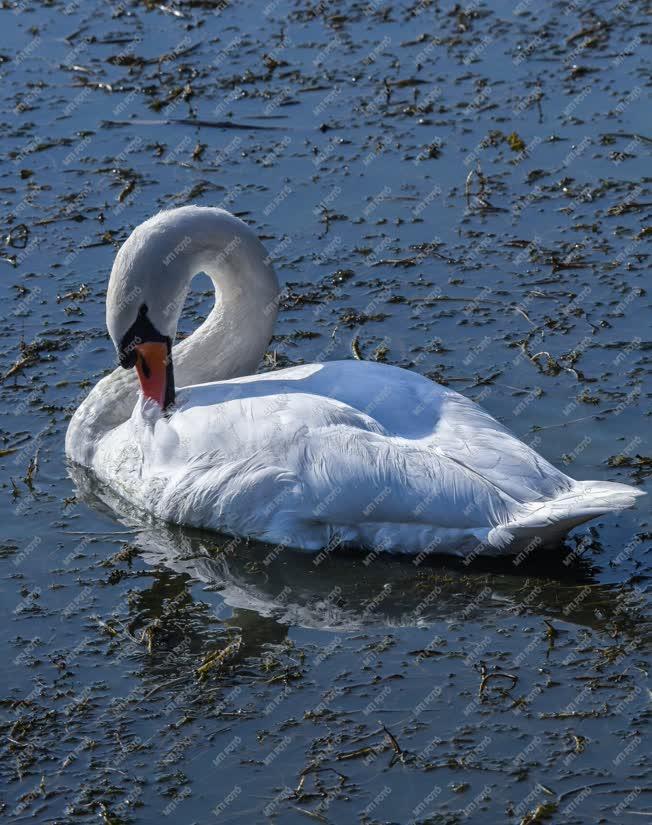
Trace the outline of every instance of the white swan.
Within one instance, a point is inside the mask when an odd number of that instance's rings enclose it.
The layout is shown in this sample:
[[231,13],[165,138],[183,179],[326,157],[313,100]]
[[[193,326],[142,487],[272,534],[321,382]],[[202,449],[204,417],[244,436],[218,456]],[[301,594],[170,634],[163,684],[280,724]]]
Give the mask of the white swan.
[[[278,282],[261,243],[246,224],[222,209],[190,206],[160,213],[136,228],[116,255],[107,295],[107,326],[123,366],[99,381],[74,414],[65,437],[69,459],[85,467],[126,500],[164,520],[256,538],[279,545],[316,550],[346,543],[384,551],[475,553],[513,552],[557,541],[573,527],[606,512],[631,506],[641,491],[620,483],[574,481],[541,457],[470,400],[415,373],[363,360],[319,363],[254,375],[272,334],[279,295]],[[213,279],[217,295],[215,306],[203,324],[188,338],[172,347],[180,314],[192,277],[203,270]]]

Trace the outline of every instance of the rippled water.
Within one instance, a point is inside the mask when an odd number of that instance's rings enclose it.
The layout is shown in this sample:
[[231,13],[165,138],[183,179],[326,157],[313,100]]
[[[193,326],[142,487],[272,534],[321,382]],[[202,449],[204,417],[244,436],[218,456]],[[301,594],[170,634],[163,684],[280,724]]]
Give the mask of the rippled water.
[[[650,503],[580,529],[564,549],[517,564],[345,556],[318,558],[145,522],[84,477],[70,478],[62,442],[70,412],[116,358],[103,326],[105,289],[113,255],[132,227],[158,209],[188,203],[227,206],[254,226],[273,256],[286,293],[265,368],[358,355],[415,369],[476,399],[548,458],[577,478],[619,480],[650,488],[650,230],[649,3],[415,3],[335,2],[24,3],[7,0],[1,10],[3,250],[0,408],[2,643],[0,809],[12,821],[197,822],[528,822],[527,814],[557,822],[639,822],[650,806],[646,747]],[[181,324],[188,333],[211,307],[205,279],[197,278]]]

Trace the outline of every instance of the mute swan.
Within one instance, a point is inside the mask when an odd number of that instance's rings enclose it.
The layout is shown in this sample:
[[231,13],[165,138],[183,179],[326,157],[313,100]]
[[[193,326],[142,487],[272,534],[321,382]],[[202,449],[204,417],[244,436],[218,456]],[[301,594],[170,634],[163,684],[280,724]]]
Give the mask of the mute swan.
[[[254,375],[272,334],[278,306],[279,285],[263,246],[248,225],[222,209],[190,206],[159,213],[136,228],[119,250],[112,268],[106,302],[106,323],[122,365],[98,383],[74,413],[66,435],[66,454],[131,503],[166,521],[256,538],[278,545],[323,551],[344,542],[381,551],[509,554],[560,540],[572,527],[607,512],[631,506],[641,491],[620,483],[574,481],[545,460],[469,399],[416,373],[378,363],[343,361],[310,364]],[[192,277],[202,270],[212,278],[218,299],[206,320],[193,334],[173,347],[178,320]]]

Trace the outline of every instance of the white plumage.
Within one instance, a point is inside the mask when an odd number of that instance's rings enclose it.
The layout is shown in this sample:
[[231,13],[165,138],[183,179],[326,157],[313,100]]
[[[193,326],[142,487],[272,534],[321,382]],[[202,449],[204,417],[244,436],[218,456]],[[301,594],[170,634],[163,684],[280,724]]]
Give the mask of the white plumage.
[[570,528],[606,512],[631,506],[641,491],[620,483],[575,481],[559,471],[470,400],[411,371],[364,361],[340,361],[306,365],[259,375],[243,374],[256,368],[268,342],[276,314],[278,286],[262,246],[247,225],[220,209],[186,207],[157,215],[135,230],[115,258],[107,301],[107,324],[117,347],[144,303],[154,329],[173,340],[190,279],[201,270],[212,276],[218,295],[214,310],[194,334],[171,350],[177,379],[176,405],[164,413],[158,404],[139,395],[133,371],[119,369],[99,383],[75,413],[66,437],[67,454],[130,502],[164,520],[254,537],[279,545],[316,550],[343,542],[385,552],[514,552],[559,540]]

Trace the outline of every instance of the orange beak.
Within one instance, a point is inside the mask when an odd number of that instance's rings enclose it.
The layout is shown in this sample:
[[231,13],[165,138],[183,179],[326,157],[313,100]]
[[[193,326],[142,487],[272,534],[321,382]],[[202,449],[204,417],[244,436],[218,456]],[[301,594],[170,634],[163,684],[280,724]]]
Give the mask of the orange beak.
[[165,342],[147,342],[135,345],[136,355],[136,369],[144,396],[155,401],[163,410],[166,404],[168,368],[168,349]]

